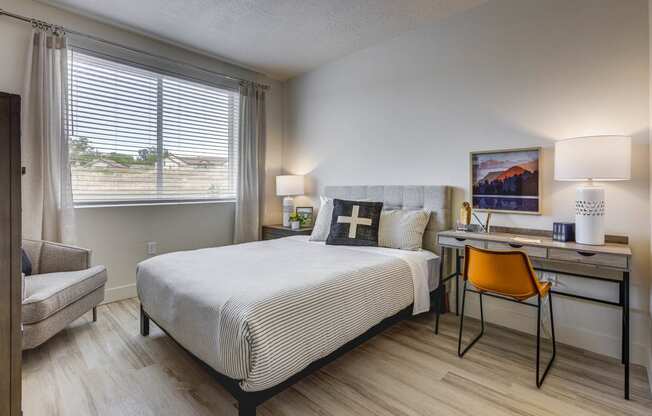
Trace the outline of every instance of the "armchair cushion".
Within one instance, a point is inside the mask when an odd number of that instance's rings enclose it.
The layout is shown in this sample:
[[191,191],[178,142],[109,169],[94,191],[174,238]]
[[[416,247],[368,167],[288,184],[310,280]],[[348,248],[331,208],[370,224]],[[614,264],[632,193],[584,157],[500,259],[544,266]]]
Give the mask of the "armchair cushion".
[[84,270],[32,275],[25,277],[25,288],[26,296],[22,308],[22,320],[24,324],[32,324],[43,320],[106,284],[107,277],[106,268],[102,266],[96,266]]

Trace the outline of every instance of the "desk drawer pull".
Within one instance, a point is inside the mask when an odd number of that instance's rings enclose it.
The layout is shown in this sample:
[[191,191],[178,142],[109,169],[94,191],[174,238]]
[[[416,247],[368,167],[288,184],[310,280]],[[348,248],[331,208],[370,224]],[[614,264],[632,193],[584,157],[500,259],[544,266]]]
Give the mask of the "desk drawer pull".
[[577,251],[577,253],[583,256],[587,257],[591,257],[595,255],[597,253],[593,253],[587,252]]
[[523,245],[512,243],[508,243],[510,247],[515,248],[522,248],[523,246]]
[[453,237],[458,241],[466,241],[466,238],[457,237]]

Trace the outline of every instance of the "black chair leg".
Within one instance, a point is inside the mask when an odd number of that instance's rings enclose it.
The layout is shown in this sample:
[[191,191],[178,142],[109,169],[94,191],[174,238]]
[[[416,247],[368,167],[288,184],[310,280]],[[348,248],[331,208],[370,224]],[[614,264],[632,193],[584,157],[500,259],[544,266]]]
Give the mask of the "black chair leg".
[[467,282],[465,279],[462,294],[462,302],[460,314],[460,325],[458,343],[458,356],[463,357],[466,352],[481,338],[484,333],[485,328],[484,327],[483,300],[482,293],[479,293],[480,306],[481,324],[481,331],[470,343],[463,351],[462,348],[462,344],[463,326],[464,318],[465,302],[467,290]]
[[549,305],[552,343],[552,355],[541,378],[539,378],[540,368],[539,360],[540,362],[541,324],[541,297],[538,297],[537,312],[537,329],[536,368],[536,384],[539,389],[544,381],[556,357],[556,343],[554,325],[554,320],[552,302],[552,294],[548,292],[548,301]]
[[97,307],[93,307],[92,310],[92,320],[93,322],[97,322]]

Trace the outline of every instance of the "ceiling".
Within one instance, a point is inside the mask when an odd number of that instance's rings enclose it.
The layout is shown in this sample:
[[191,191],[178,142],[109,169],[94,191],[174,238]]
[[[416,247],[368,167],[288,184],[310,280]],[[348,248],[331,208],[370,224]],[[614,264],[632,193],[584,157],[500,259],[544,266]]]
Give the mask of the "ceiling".
[[264,73],[274,78],[283,80],[308,71],[328,62],[398,35],[471,8],[487,0],[110,0],[40,0],[45,3],[96,18],[104,22],[118,24],[179,45],[191,48]]

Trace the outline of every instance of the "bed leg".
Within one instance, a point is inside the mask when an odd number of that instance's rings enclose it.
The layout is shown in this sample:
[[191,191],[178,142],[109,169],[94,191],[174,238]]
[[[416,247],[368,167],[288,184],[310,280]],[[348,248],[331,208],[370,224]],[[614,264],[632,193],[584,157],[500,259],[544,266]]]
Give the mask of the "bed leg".
[[149,335],[149,331],[150,321],[141,304],[140,309],[140,332],[142,336],[147,336]]
[[250,402],[246,401],[239,401],[238,404],[238,416],[256,416],[256,405]]

